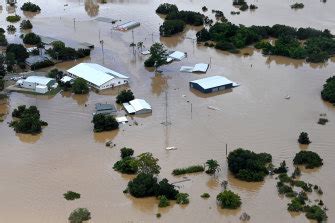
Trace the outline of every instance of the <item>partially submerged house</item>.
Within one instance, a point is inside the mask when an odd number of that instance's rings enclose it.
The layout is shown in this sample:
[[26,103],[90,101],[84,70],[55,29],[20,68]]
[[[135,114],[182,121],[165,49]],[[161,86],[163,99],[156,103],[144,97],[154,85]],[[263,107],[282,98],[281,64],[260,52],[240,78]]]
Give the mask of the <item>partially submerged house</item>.
[[213,77],[209,77],[192,81],[189,82],[189,87],[200,91],[203,93],[210,93],[228,89],[238,86],[240,85],[234,82],[233,82],[222,76],[211,76]]
[[115,106],[112,104],[107,104],[97,103],[96,105],[95,103],[95,108],[96,112],[94,113],[93,114],[93,115],[98,114],[106,114],[115,115],[117,114],[117,110]]
[[112,88],[116,86],[123,85],[128,83],[129,77],[107,68],[95,63],[81,63],[77,65],[68,70],[67,71],[67,72],[70,77],[77,78],[82,78],[88,82],[88,85],[98,90],[102,90]]
[[183,52],[179,51],[175,51],[173,52],[168,55],[167,62],[170,62],[174,60],[180,61],[188,56],[187,55],[187,54]]
[[182,66],[180,70],[182,72],[193,73],[191,72],[196,73],[206,73],[209,67],[209,64],[202,63],[198,63],[197,65],[196,63],[194,67],[188,66]]
[[141,99],[135,99],[131,101],[128,102],[130,103],[123,103],[123,105],[128,114],[141,114],[150,113],[152,112],[152,108],[151,107],[145,100]]
[[140,26],[140,22],[131,21],[124,23],[113,28],[120,31],[127,31],[129,30],[137,27]]
[[42,94],[46,93],[52,88],[56,87],[57,83],[55,79],[41,76],[30,76],[25,79],[20,79],[16,84],[16,85],[21,87],[22,88],[31,89],[35,91],[36,93],[40,93]]

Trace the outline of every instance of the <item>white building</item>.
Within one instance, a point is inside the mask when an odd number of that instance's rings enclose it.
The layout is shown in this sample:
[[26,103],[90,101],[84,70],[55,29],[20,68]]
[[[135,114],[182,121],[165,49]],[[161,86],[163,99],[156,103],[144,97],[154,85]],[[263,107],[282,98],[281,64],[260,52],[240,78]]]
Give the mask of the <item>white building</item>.
[[132,114],[141,114],[150,113],[152,112],[152,108],[151,107],[145,100],[141,99],[135,99],[131,101],[128,102],[130,103],[123,103],[124,108],[126,109],[127,113]]
[[89,85],[98,90],[102,90],[115,87],[116,86],[127,84],[128,82],[129,77],[128,77],[117,72],[109,69],[98,64],[92,63],[81,63],[77,65],[68,70],[67,71],[70,77],[77,78],[82,78],[87,81]]
[[43,76],[30,76],[25,79],[22,79],[17,82],[17,85],[23,88],[30,89],[34,89],[36,92],[41,93],[46,93],[55,83],[56,85],[56,80],[52,78],[48,78]]

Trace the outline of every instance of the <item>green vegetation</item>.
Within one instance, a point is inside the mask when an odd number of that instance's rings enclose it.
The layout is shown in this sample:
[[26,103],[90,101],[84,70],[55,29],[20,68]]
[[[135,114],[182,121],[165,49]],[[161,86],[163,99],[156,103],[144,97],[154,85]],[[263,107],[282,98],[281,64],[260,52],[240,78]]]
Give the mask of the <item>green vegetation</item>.
[[294,198],[290,201],[292,202],[288,204],[288,206],[287,210],[290,211],[295,212],[299,212],[303,211],[304,207],[304,203],[301,203],[301,200],[297,198]]
[[162,217],[161,216],[161,213],[157,213],[156,216],[158,218]]
[[14,23],[20,21],[21,17],[18,15],[9,15],[11,16],[7,16],[6,19],[8,22]]
[[48,72],[48,77],[51,78],[57,79],[57,80],[62,78],[63,76],[63,72],[59,70],[56,68],[53,69]]
[[316,167],[319,167],[323,165],[323,161],[317,153],[310,151],[300,151],[300,152],[296,154],[293,160],[293,163],[296,165],[306,165],[304,166],[308,169],[312,169]]
[[36,45],[41,43],[41,39],[40,36],[39,36],[34,33],[29,33],[25,35],[23,39],[23,43],[32,45]]
[[43,68],[48,67],[55,65],[55,63],[53,61],[49,60],[44,60],[46,61],[37,62],[33,64],[30,66],[31,70],[35,70]]
[[15,33],[16,31],[16,30],[15,26],[11,25],[8,25],[7,28],[8,33]]
[[304,4],[302,3],[295,3],[290,6],[292,9],[300,9],[304,8]]
[[188,204],[189,202],[189,194],[185,193],[178,193],[176,196],[176,203],[179,204]]
[[206,199],[210,197],[211,196],[207,193],[203,193],[200,197]]
[[31,24],[30,20],[22,20],[21,24],[20,25],[20,29],[26,30],[27,29],[32,29],[33,27],[32,22]]
[[40,114],[36,106],[30,106],[28,109],[25,105],[21,105],[12,112],[12,117],[19,119],[14,121],[12,121],[9,126],[14,128],[15,132],[19,133],[36,134],[41,132],[42,130],[42,126],[44,126],[49,125],[45,122],[40,120]]
[[125,103],[127,103],[135,98],[133,92],[130,90],[123,90],[117,95],[116,99],[116,103],[120,104]]
[[70,47],[66,47],[64,43],[60,41],[56,41],[52,43],[52,48],[47,50],[47,52],[53,59],[60,60],[64,61],[71,60],[84,57],[89,56],[91,51],[88,49],[80,49],[76,50],[76,49]]
[[307,207],[305,208],[306,216],[309,219],[316,220],[318,222],[323,222],[328,219],[326,212],[320,207],[316,205],[311,206],[313,207]]
[[152,153],[146,152],[148,153],[143,153],[138,156],[137,155],[138,167],[138,172],[141,173],[150,174],[154,175],[155,174],[159,174],[161,168],[158,164],[158,159],[154,157]]
[[184,21],[180,20],[176,19],[178,20],[168,20],[164,21],[162,25],[159,27],[160,35],[164,37],[168,37],[178,33],[183,32],[184,29],[186,24],[185,23]]
[[159,207],[161,208],[166,207],[170,205],[170,203],[167,197],[163,195],[158,197],[159,201],[158,207]]
[[113,130],[118,129],[119,125],[119,124],[115,119],[113,116],[106,114],[95,114],[93,117],[92,123],[94,124],[94,132],[98,132],[109,131]]
[[287,173],[288,169],[286,165],[286,163],[284,160],[282,163],[281,161],[280,167],[274,169],[273,172],[276,174]]
[[192,166],[191,166],[183,168],[178,168],[173,170],[172,173],[172,174],[176,176],[177,175],[179,175],[191,173],[203,172],[205,170],[204,166],[200,165],[194,165]]
[[185,22],[186,24],[190,25],[199,26],[204,24],[204,15],[198,12],[188,11],[175,11],[168,14],[165,19],[168,20],[181,20]]
[[6,57],[13,57],[13,61],[14,59],[16,63],[25,62],[26,58],[30,57],[25,47],[21,44],[10,44],[7,46],[6,53]]
[[35,4],[30,2],[27,2],[23,4],[21,8],[22,11],[36,12],[40,12],[41,10],[39,6]]
[[206,173],[212,175],[210,174],[215,174],[220,168],[220,166],[218,162],[218,161],[211,159],[212,160],[207,160],[205,165],[206,165],[207,168]]
[[121,155],[121,157],[122,159],[127,157],[131,157],[134,153],[134,150],[130,148],[123,147],[120,151]]
[[311,143],[310,139],[309,138],[308,133],[304,132],[301,132],[298,139],[298,142],[301,144],[307,145]]
[[121,173],[126,174],[133,174],[137,173],[138,169],[138,164],[137,160],[133,157],[129,156],[129,157],[122,158],[122,159],[118,161],[114,164],[113,169]]
[[234,176],[241,180],[248,181],[248,182],[253,181],[263,181],[264,177],[268,174],[268,169],[267,171],[266,165],[272,161],[272,155],[265,153],[261,153],[257,154],[251,151],[240,148],[229,153],[228,158],[228,169],[232,172]]
[[0,46],[2,46],[3,47],[8,45],[8,42],[5,35],[2,33],[0,33]]
[[87,83],[84,79],[80,78],[76,78],[74,81],[72,88],[72,91],[76,94],[87,94],[89,92],[89,88]]
[[217,195],[217,201],[218,201],[221,208],[232,209],[236,209],[240,207],[242,203],[241,202],[240,196],[229,190],[225,190]]
[[326,82],[323,86],[323,90],[321,91],[321,95],[322,99],[331,103],[335,105],[335,76],[332,76],[326,80]]
[[7,71],[5,67],[5,58],[1,53],[0,55],[0,79],[1,79],[6,75]]
[[64,198],[67,200],[73,200],[78,199],[82,196],[80,194],[72,191],[67,191],[67,192],[63,194]]
[[91,219],[91,214],[88,209],[84,208],[78,208],[71,212],[71,213],[68,219],[70,222],[71,223],[81,223],[85,221],[87,221]]
[[4,34],[5,32],[6,31],[2,28],[0,28],[0,34]]
[[178,12],[178,9],[176,5],[167,3],[164,3],[160,5],[159,6],[156,10],[156,13],[162,14],[166,15],[171,13],[174,12]]
[[167,63],[167,58],[168,54],[166,48],[160,43],[154,43],[150,48],[150,56],[144,63],[145,67],[155,67],[156,69],[161,66]]

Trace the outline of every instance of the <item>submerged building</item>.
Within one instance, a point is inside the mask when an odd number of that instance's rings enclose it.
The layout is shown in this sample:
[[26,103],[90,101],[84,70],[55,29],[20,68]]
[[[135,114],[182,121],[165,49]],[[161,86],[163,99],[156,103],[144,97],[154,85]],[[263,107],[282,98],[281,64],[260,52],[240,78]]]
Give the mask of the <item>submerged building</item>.
[[128,114],[141,114],[150,113],[152,112],[152,108],[151,107],[145,100],[141,99],[135,99],[131,101],[128,102],[130,103],[123,103],[123,105]]
[[23,88],[35,90],[35,92],[43,94],[48,92],[54,85],[58,85],[57,84],[56,80],[52,78],[48,78],[43,76],[30,76],[25,79],[21,79],[15,84],[20,87]]
[[211,76],[213,77],[209,77],[192,81],[189,82],[189,87],[200,91],[203,93],[210,93],[219,91],[232,88],[237,86],[239,85],[235,83],[222,76]]
[[128,83],[129,77],[128,77],[117,72],[102,66],[98,64],[92,63],[81,63],[77,65],[68,70],[67,71],[67,72],[70,77],[77,78],[81,78],[87,81],[89,86],[90,86],[98,90],[102,90],[112,88],[116,86],[123,85]]

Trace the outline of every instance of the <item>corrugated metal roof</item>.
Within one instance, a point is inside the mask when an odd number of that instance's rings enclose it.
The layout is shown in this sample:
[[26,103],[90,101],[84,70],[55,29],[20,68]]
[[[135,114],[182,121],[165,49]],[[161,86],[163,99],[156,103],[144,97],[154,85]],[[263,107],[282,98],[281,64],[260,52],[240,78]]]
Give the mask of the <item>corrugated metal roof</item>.
[[201,72],[206,73],[209,66],[208,64],[202,63],[198,63],[200,64],[196,64],[193,69],[192,71],[195,72]]
[[37,83],[35,84],[42,85],[47,85],[49,82],[54,80],[54,79],[41,76],[30,76],[28,77],[24,80],[22,81],[24,82]]
[[123,103],[124,108],[126,109],[128,113],[135,113],[144,109],[147,110],[151,110],[151,106],[144,100],[142,99],[135,99],[127,103]]
[[209,89],[225,85],[232,84],[233,84],[233,82],[222,76],[211,76],[213,77],[209,77],[197,80],[192,81],[189,83],[195,83],[199,85],[204,89]]
[[123,103],[123,105],[126,110],[129,114],[132,114],[136,112],[133,106],[132,106],[128,103]]
[[184,52],[176,51],[169,55],[170,58],[177,60],[181,60],[185,58],[186,56],[186,54]]
[[117,72],[109,69],[98,64],[90,63],[81,63],[77,65],[66,71],[78,77],[82,78],[91,83],[97,86],[100,86],[113,79],[116,78],[128,79],[128,77]]

